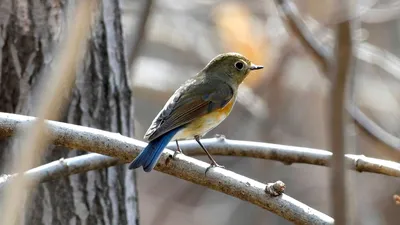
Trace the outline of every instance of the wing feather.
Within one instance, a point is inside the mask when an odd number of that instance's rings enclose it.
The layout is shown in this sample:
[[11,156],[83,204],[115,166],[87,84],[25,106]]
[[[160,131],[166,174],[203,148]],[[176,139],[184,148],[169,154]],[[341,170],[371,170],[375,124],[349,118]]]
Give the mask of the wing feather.
[[213,111],[216,109],[224,107],[232,98],[234,95],[233,88],[228,84],[220,80],[203,80],[197,81],[196,80],[186,82],[190,85],[183,86],[174,93],[166,104],[161,112],[159,113],[146,133],[145,138],[150,141],[171,130],[180,126],[183,126],[197,118]]

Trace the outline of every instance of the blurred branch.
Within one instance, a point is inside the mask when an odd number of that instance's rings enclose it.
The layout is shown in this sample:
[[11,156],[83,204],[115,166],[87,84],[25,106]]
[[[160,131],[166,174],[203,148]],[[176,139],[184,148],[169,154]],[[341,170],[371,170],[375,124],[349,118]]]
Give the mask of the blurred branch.
[[344,156],[345,152],[345,134],[344,129],[345,95],[347,76],[348,76],[352,54],[352,44],[350,24],[349,21],[339,23],[337,29],[335,55],[336,66],[332,72],[335,73],[331,93],[330,123],[331,127],[331,149],[333,153],[332,161],[331,180],[331,198],[333,206],[333,213],[337,224],[347,224],[347,210],[345,164],[345,160]]
[[[324,47],[318,43],[312,32],[308,29],[302,20],[294,4],[286,0],[274,0],[281,11],[290,30],[300,41],[302,44],[320,64],[329,80],[332,82],[331,101],[331,117],[330,121],[331,127],[331,149],[333,153],[332,159],[331,182],[331,194],[333,206],[333,213],[337,224],[346,224],[347,213],[345,177],[345,163],[344,127],[345,91],[347,74],[349,71],[349,66],[352,55],[352,45],[350,21],[341,22],[338,26],[336,36],[336,45],[335,58],[331,54],[333,51]],[[335,61],[335,67],[331,64]]]
[[288,0],[275,0],[276,5],[281,12],[281,14],[288,28],[293,35],[297,37],[302,44],[306,49],[312,56],[321,66],[324,72],[328,71],[329,65],[331,61],[332,57],[330,50],[326,48],[318,42],[315,38],[313,33],[309,30],[304,22],[301,18],[299,14],[297,9],[294,4]]
[[378,124],[369,118],[362,110],[357,107],[353,105],[348,105],[349,113],[357,123],[362,128],[374,137],[386,145],[396,150],[400,150],[400,139],[397,137],[391,134],[378,125]]
[[[166,149],[162,155],[156,167],[156,170],[209,188],[235,197],[251,203],[268,210],[284,218],[297,224],[333,224],[333,219],[326,215],[284,194],[277,197],[273,197],[265,192],[267,185],[240,175],[222,168],[216,168],[206,171],[209,167],[209,164],[181,154],[174,159],[171,159],[173,152]],[[79,149],[106,155],[112,157],[118,158],[121,162],[130,162],[146,145],[146,143],[115,133],[108,132],[86,127],[52,121],[46,121],[47,128],[52,137],[54,144],[73,149]],[[33,117],[21,116],[13,114],[0,113],[0,136],[7,137],[14,135],[17,127],[35,120]],[[109,158],[105,158],[111,165],[116,162]],[[58,164],[64,164],[62,159]],[[99,156],[92,156],[98,159]]]
[[[328,60],[331,56],[331,50],[321,45],[319,45],[312,32],[308,30],[305,24],[301,19],[294,4],[283,0],[274,0],[280,8],[284,18],[290,30],[301,42],[308,52],[311,52],[324,69],[328,64]],[[379,140],[395,150],[399,150],[400,146],[400,138],[394,136],[383,129],[376,123],[366,115],[362,111],[355,103],[351,102],[350,104],[347,104],[346,109],[359,126]],[[397,57],[392,54],[383,51],[372,45],[366,43],[362,43],[358,46],[356,46],[356,53],[354,56],[369,63],[376,64],[397,78],[400,70],[398,63],[392,61],[400,61]],[[328,80],[332,80],[329,76]]]
[[381,1],[376,5],[365,13],[360,16],[360,20],[365,23],[383,23],[398,19],[400,14],[400,2],[396,0],[392,1]]
[[128,45],[126,49],[129,50],[127,63],[128,67],[131,67],[134,63],[140,52],[142,45],[142,43],[145,37],[146,31],[146,27],[150,16],[153,3],[153,0],[145,0],[143,4],[143,10],[142,15],[141,15],[137,24],[137,28],[136,31],[131,34],[128,41],[127,40]]
[[[34,108],[36,114],[39,118],[23,130],[21,129],[14,144],[13,151],[15,153],[12,162],[6,165],[14,172],[20,173],[37,165],[40,161],[42,153],[46,146],[49,140],[45,123],[45,119],[57,120],[64,103],[65,98],[59,97],[69,92],[75,80],[75,71],[79,61],[83,55],[81,50],[85,49],[86,40],[93,17],[92,17],[96,4],[96,0],[81,1],[75,9],[73,20],[70,24],[74,24],[74,26],[69,26],[68,33],[62,45],[55,64],[44,77],[45,79],[40,83],[42,86],[36,96],[38,100],[38,106]],[[24,212],[23,208],[25,199],[29,197],[29,192],[36,184],[22,176],[16,176],[10,184],[6,186],[0,219],[0,224],[9,225],[16,224],[20,215]],[[17,151],[24,156],[17,155]]]
[[[368,43],[361,43],[356,48],[357,52],[354,54],[357,58],[366,62],[370,64],[378,66],[396,79],[400,81],[400,59],[395,55],[385,50],[375,46]],[[349,112],[353,118],[358,124],[362,128],[367,132],[380,141],[386,145],[396,150],[400,150],[400,138],[393,135],[382,128],[379,124],[375,122],[371,119],[358,107],[354,104],[349,103],[347,106]]]

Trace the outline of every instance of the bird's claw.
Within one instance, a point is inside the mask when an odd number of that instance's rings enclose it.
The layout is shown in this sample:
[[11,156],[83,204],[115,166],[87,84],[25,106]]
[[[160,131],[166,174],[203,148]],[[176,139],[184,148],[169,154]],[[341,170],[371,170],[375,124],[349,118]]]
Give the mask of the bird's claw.
[[225,168],[223,165],[220,165],[216,163],[212,163],[211,166],[212,167]]
[[180,150],[176,150],[173,155],[172,158],[172,159],[176,159],[176,156],[180,154],[182,154],[184,153]]
[[225,166],[217,164],[216,162],[212,162],[210,166],[206,169],[205,173],[206,173],[210,170],[208,169],[215,168],[225,168]]

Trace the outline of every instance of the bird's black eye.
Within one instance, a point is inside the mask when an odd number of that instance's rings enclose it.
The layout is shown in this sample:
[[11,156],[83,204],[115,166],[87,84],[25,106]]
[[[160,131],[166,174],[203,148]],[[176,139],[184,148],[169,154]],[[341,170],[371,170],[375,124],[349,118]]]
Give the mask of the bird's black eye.
[[241,70],[244,68],[244,63],[240,61],[239,61],[234,64],[234,65],[236,69]]

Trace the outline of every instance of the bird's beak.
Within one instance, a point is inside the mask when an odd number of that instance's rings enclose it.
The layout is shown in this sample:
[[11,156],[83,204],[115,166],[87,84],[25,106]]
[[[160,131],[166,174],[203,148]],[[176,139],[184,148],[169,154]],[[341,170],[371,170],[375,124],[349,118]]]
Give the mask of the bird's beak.
[[265,66],[252,64],[251,63],[250,70],[257,70],[265,68],[263,67]]

